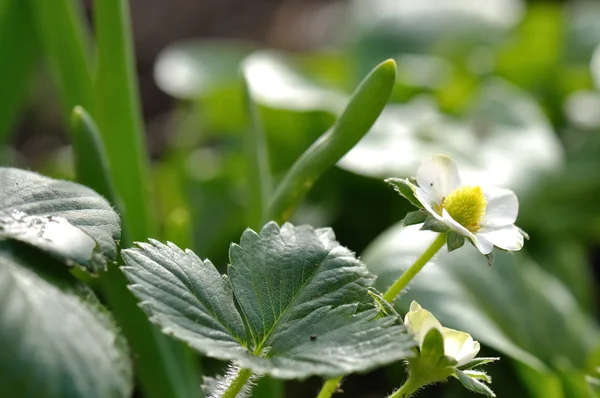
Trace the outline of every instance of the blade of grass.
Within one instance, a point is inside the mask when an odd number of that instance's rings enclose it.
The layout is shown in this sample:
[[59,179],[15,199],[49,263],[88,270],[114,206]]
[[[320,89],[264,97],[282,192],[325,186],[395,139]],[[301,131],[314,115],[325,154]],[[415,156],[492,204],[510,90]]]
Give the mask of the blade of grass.
[[[165,352],[171,349],[173,344],[155,327],[149,324],[145,315],[137,306],[137,301],[128,289],[125,278],[118,268],[113,266],[100,276],[100,284],[119,323],[128,337],[131,348],[137,357],[136,368],[146,397],[175,397],[182,398],[203,396],[198,386],[186,385],[183,377],[170,376],[171,369],[190,368],[193,357],[188,353],[182,352],[179,358],[173,358],[169,355],[165,356]],[[76,107],[73,111],[71,122],[76,172],[78,181],[90,187],[107,198],[119,212],[122,206],[110,175],[107,156],[97,127],[90,115],[81,107]],[[127,231],[123,229],[121,245],[127,247],[133,243],[127,235]],[[194,378],[188,377],[190,383]],[[168,362],[178,360],[182,362]]]
[[245,75],[242,73],[242,79],[247,109],[250,121],[250,125],[246,130],[246,155],[247,165],[246,169],[247,173],[247,180],[249,191],[249,204],[247,212],[247,219],[248,227],[258,230],[267,221],[269,200],[271,193],[271,178],[266,140],[256,103],[253,100],[250,93]]
[[157,228],[151,197],[150,176],[138,88],[135,72],[133,49],[128,4],[125,0],[96,0],[94,4],[94,21],[98,51],[97,70],[94,83],[96,104],[95,114],[109,158],[113,180],[124,203],[124,221],[134,240],[144,240],[149,236],[155,235]]
[[396,78],[396,63],[392,60],[388,60],[376,66],[361,83],[352,96],[347,106],[331,129],[322,136],[300,156],[278,186],[271,203],[269,216],[279,224],[288,219],[322,173],[332,166],[352,148],[369,130],[384,108],[389,98]]
[[[82,106],[76,106],[73,110],[71,120],[72,143],[75,157],[75,168],[77,180],[81,183],[93,189],[102,195],[120,212],[123,207],[117,195],[110,173],[107,156],[104,148],[101,139],[97,126],[87,111]],[[129,241],[127,238],[122,236],[122,240]]]
[[[123,202],[123,224],[133,240],[144,240],[151,236],[156,236],[157,228],[151,191],[149,165],[143,127],[138,87],[135,75],[134,56],[128,2],[124,0],[96,0],[94,4],[94,17],[98,54],[98,68],[95,83],[96,114],[108,154],[112,178]],[[189,349],[182,344],[159,334],[158,329],[152,328],[154,341],[159,351],[161,369],[158,363],[153,363],[148,359],[144,360],[145,364],[138,368],[147,397],[178,397],[182,398],[204,396],[201,387],[200,372]],[[162,393],[155,391],[154,387],[162,389],[167,388],[170,393]],[[157,371],[164,372],[159,378],[154,377]],[[125,279],[119,274],[120,282],[125,286]]]
[[5,94],[0,96],[0,147],[4,145],[9,137],[12,125],[24,101],[39,53],[39,43],[35,29],[31,29],[33,18],[29,2],[23,1],[4,1],[0,7],[0,59],[4,60],[0,65],[0,86]]
[[71,0],[58,0],[56,1],[14,2],[32,4],[38,33],[42,43],[47,60],[55,78],[57,89],[59,93],[65,121],[69,120],[73,108],[78,105],[93,111],[93,104],[91,66],[91,52],[89,42],[89,34],[83,22],[83,13],[80,7],[82,3]]

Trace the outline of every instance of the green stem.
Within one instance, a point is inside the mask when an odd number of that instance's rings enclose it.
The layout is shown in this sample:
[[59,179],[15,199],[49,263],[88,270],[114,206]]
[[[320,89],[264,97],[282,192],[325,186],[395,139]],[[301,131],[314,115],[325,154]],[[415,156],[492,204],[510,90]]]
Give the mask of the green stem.
[[419,389],[423,385],[419,381],[414,378],[410,376],[409,377],[406,382],[396,391],[391,395],[387,398],[407,398]]
[[338,386],[343,376],[338,376],[340,377],[330,379],[325,382],[317,398],[330,398],[334,392],[338,389]]
[[446,241],[446,234],[439,234],[429,247],[425,251],[394,283],[386,292],[383,297],[387,302],[392,302],[395,298],[408,284],[425,265],[444,245]]
[[240,392],[252,375],[252,371],[249,369],[241,368],[227,389],[223,394],[221,398],[236,398],[239,392]]
[[[433,256],[443,247],[446,242],[446,234],[439,234],[429,247],[425,251],[413,264],[409,269],[404,272],[388,290],[383,297],[387,302],[392,302],[395,298],[408,284]],[[317,398],[329,398],[336,389],[342,376],[327,380],[323,386]],[[409,378],[405,384],[395,393],[388,398],[408,397],[413,392],[421,386],[416,386],[414,390],[408,390],[415,383]],[[402,393],[407,395],[396,395]]]

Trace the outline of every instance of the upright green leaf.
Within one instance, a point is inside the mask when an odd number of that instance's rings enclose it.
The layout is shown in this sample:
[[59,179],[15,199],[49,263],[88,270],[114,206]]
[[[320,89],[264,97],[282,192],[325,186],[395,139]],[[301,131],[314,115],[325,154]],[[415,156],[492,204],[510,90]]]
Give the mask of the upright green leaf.
[[0,64],[0,85],[4,93],[11,93],[0,96],[0,145],[4,144],[10,132],[12,124],[26,95],[38,56],[40,46],[36,30],[31,28],[33,20],[30,3],[26,1],[4,1],[0,9],[0,59],[6,60]]
[[135,64],[129,12],[129,3],[123,0],[100,0],[94,2],[94,17],[98,54],[98,68],[94,83],[95,95],[95,111],[94,115],[100,129],[111,167],[112,179],[123,202],[123,223],[133,239],[141,240],[153,235],[156,230],[156,221],[153,211],[149,173],[149,163],[147,155],[137,80],[135,76]]
[[0,357],[0,397],[34,397],[55,398],[84,397],[88,398],[129,397],[133,386],[131,365],[128,351],[112,320],[89,291],[79,284],[66,270],[59,267],[47,267],[53,260],[29,248],[25,250],[0,241],[0,344],[3,348]]
[[82,3],[74,0],[58,0],[56,1],[39,1],[29,2],[32,6],[36,21],[37,30],[42,43],[45,55],[53,72],[57,89],[60,95],[65,121],[68,121],[73,108],[78,105],[82,106],[89,110],[93,109],[93,100],[91,46],[83,15]]
[[382,111],[387,102],[395,81],[396,73],[396,65],[393,60],[387,60],[379,65],[366,77],[353,94],[348,104],[331,129],[323,135],[309,148],[302,155],[294,164],[277,188],[270,207],[270,215],[277,221],[287,220],[321,174],[343,157],[367,133]]
[[258,109],[248,89],[245,76],[243,76],[245,94],[250,123],[246,130],[246,144],[247,178],[249,202],[247,218],[249,227],[257,228],[265,222],[268,214],[268,208],[271,192],[271,173],[269,169],[269,161],[266,140],[259,114]]
[[101,140],[101,137],[96,124],[88,112],[82,106],[76,106],[73,110],[71,117],[72,143],[75,156],[75,167],[77,180],[93,189],[106,197],[120,212],[122,208],[121,202],[118,198],[114,184],[110,176],[110,170],[106,152]]
[[163,244],[156,241],[139,244],[139,248],[123,250],[124,271],[132,283],[131,288],[152,321],[161,326],[164,332],[183,340],[199,351],[216,358],[233,360],[241,367],[283,378],[301,378],[313,375],[336,376],[347,373],[365,370],[410,356],[414,342],[394,316],[377,318],[379,312],[368,292],[373,277],[350,251],[338,245],[330,229],[313,229],[307,226],[294,227],[290,223],[280,227],[271,221],[258,234],[250,229],[245,232],[239,245],[231,245],[229,277],[220,276],[209,260],[202,261],[191,251],[183,251],[172,244]]

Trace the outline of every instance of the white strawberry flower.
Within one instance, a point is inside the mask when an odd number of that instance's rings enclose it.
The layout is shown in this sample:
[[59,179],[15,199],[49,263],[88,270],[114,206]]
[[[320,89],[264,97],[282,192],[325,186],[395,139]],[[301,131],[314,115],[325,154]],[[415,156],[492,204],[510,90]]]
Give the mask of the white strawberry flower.
[[463,185],[459,175],[458,169],[452,159],[444,155],[436,155],[424,160],[417,172],[416,185],[407,179],[403,181],[413,192],[415,197],[429,214],[439,221],[443,223],[451,230],[469,239],[483,255],[487,255],[491,253],[494,246],[507,251],[516,251],[522,249],[524,242],[524,232],[514,225],[518,214],[518,200],[513,191],[491,186]]
[[392,394],[389,398],[407,397],[422,387],[431,384],[444,381],[452,376],[459,380],[464,387],[474,392],[495,398],[494,392],[486,385],[491,383],[491,378],[484,372],[476,368],[495,361],[500,358],[476,358],[481,346],[468,333],[444,327],[440,323],[430,312],[422,308],[417,302],[413,301],[410,307],[410,311],[405,316],[404,323],[408,331],[413,334],[418,345],[418,354],[414,357],[407,360],[409,367],[409,376],[402,387]]
[[473,360],[479,352],[480,348],[479,342],[475,341],[468,333],[444,327],[441,324],[430,312],[424,309],[414,300],[410,307],[410,311],[407,313],[404,321],[406,328],[414,334],[420,349],[422,348],[425,337],[431,329],[436,329],[440,331],[443,337],[444,347],[444,355],[453,359],[456,361],[455,367],[463,366]]

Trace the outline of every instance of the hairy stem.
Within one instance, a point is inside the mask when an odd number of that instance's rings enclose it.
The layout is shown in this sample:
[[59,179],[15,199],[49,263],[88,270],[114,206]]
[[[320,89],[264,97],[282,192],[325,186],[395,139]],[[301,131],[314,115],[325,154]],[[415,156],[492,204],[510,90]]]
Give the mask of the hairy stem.
[[391,395],[387,398],[408,398],[423,385],[417,380],[409,376],[406,382],[397,390]]
[[226,389],[221,398],[236,398],[239,392],[241,391],[252,375],[252,370],[243,368],[238,371],[237,376],[232,380],[230,385]]
[[338,376],[340,377],[330,379],[325,382],[317,398],[330,398],[335,391],[336,391],[343,376]]

